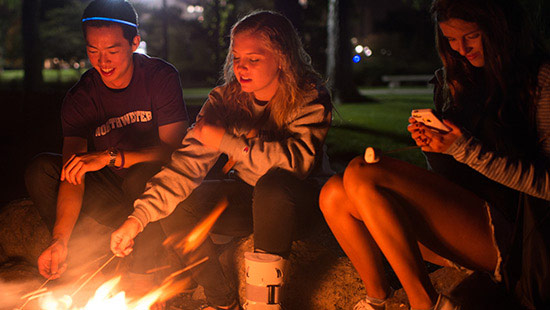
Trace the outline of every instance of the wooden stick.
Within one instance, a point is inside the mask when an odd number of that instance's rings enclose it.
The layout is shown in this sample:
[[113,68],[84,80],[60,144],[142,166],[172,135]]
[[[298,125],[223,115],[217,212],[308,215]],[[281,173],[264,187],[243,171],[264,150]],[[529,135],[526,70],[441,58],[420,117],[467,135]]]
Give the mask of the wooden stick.
[[[47,283],[52,280],[53,276],[54,275],[52,275],[43,282],[41,286],[36,290],[28,294],[27,294],[20,298],[22,299],[26,298],[28,299],[26,300],[20,308],[17,309],[22,310],[27,304],[31,299],[32,296],[38,293],[40,293]],[[30,297],[28,298],[26,297]]]
[[73,292],[70,296],[71,298],[73,297],[94,277],[104,268],[115,258],[116,258],[116,255],[114,255],[107,261],[85,281],[81,284],[79,288]]
[[415,145],[413,146],[411,146],[403,147],[383,152],[381,153],[384,154],[388,154],[400,152],[419,148],[422,146]]
[[209,259],[209,257],[203,257],[202,259],[198,261],[193,263],[194,264],[189,265],[182,269],[173,273],[166,278],[165,281],[170,280],[183,273],[203,263]]

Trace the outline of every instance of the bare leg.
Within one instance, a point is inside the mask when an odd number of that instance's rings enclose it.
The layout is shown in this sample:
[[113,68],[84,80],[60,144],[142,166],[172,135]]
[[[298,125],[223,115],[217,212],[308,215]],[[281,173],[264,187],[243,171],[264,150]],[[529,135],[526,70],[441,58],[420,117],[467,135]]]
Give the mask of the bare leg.
[[389,285],[383,271],[384,269],[381,252],[369,232],[363,224],[355,207],[351,201],[349,201],[344,190],[342,176],[337,175],[328,180],[322,190],[320,196],[320,206],[327,222],[342,248],[350,259],[363,281],[368,296],[379,299],[385,299],[389,290]]
[[[475,195],[440,176],[404,162],[385,157],[377,164],[366,164],[360,157],[351,161],[344,175],[343,183],[348,199],[356,207],[360,218],[396,273],[406,291],[413,308],[430,308],[435,301],[436,293],[429,280],[417,242],[422,243],[435,254],[448,258],[469,268],[492,271],[496,266],[497,255],[493,245],[491,231],[483,201]],[[364,264],[372,264],[368,260]],[[355,265],[363,263],[359,261]]]

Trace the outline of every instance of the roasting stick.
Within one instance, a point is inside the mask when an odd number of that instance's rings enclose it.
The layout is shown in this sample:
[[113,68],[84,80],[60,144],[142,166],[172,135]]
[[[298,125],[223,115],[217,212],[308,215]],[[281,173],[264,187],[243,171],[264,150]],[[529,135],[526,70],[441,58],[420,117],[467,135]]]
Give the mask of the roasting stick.
[[22,310],[27,304],[31,299],[32,301],[32,296],[33,296],[46,290],[45,288],[44,288],[47,283],[52,280],[53,276],[54,275],[52,275],[43,282],[41,286],[36,290],[28,294],[27,294],[20,298],[22,299],[27,298],[27,299],[23,304],[22,306],[18,308],[18,310]]
[[414,145],[412,146],[408,146],[395,149],[383,152],[382,153],[384,154],[388,154],[401,152],[410,150],[419,148],[422,146]]
[[116,258],[116,255],[114,255],[107,261],[85,281],[70,295],[71,299],[73,297],[94,277],[104,268],[115,258]]
[[387,151],[384,152],[379,150],[376,150],[372,147],[367,147],[365,151],[364,158],[365,162],[369,163],[369,164],[378,162],[380,158],[380,155],[384,155],[394,153],[406,151],[419,148],[422,146],[415,145],[411,146],[403,147]]

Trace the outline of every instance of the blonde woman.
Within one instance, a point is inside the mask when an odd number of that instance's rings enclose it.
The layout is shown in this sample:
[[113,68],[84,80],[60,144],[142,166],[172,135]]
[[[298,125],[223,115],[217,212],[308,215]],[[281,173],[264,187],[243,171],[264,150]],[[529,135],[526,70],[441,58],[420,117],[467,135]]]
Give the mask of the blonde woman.
[[[194,125],[188,132],[179,149],[174,152],[171,163],[149,181],[147,191],[134,203],[135,211],[112,236],[111,247],[114,253],[122,256],[130,253],[132,241],[147,223],[165,218],[161,223],[167,234],[190,231],[223,198],[228,198],[229,205],[212,230],[216,234],[243,236],[253,232],[255,252],[270,258],[285,258],[289,255],[292,240],[299,228],[307,227],[307,222],[317,211],[317,196],[322,185],[331,174],[324,148],[324,141],[331,122],[331,99],[319,76],[314,70],[291,23],[283,15],[261,10],[246,16],[234,25],[231,32],[231,41],[224,69],[224,84],[212,90]],[[204,287],[208,303],[201,309],[239,309],[238,297],[224,275],[217,258],[212,240],[207,239],[196,252],[199,256],[207,256],[209,260],[193,271],[195,282]],[[227,180],[202,180],[221,154],[226,154],[232,166]],[[248,297],[256,303],[272,303],[271,307],[280,307],[277,300],[256,300],[265,288],[257,287]]]

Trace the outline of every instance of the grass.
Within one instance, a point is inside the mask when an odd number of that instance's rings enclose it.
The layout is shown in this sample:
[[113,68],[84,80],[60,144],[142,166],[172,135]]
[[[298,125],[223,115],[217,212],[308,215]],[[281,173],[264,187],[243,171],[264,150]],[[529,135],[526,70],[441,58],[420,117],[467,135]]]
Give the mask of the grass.
[[[84,70],[66,69],[59,70],[51,69],[45,69],[41,72],[43,72],[44,82],[49,83],[55,83],[60,81],[64,83],[73,81],[76,82],[80,77]],[[0,72],[0,83],[9,83],[13,82],[22,81],[24,74],[23,70],[4,70]]]
[[[349,160],[358,155],[362,155],[366,147],[371,146],[384,151],[396,149],[414,144],[406,128],[411,109],[432,107],[432,94],[377,94],[371,96],[379,101],[375,103],[355,103],[339,105],[333,115],[333,128],[329,131],[327,139],[328,151],[333,167],[336,171],[342,171]],[[45,82],[57,82],[61,76],[61,81],[76,81],[79,77],[79,71],[72,70],[43,70]],[[198,106],[202,105],[210,89],[206,88],[183,89],[184,98],[189,106]],[[419,166],[425,166],[425,160],[420,150],[415,149],[392,154],[392,157],[404,160]],[[0,73],[0,83],[7,83],[21,81],[23,74],[23,70],[5,70]],[[386,87],[365,89],[386,89]]]
[[[354,157],[363,154],[366,147],[371,146],[384,151],[393,150],[415,144],[407,130],[408,120],[412,109],[432,107],[432,96],[428,94],[400,95],[381,95],[371,96],[380,101],[376,103],[367,103],[345,104],[337,106],[333,118],[333,126],[329,132],[327,138],[328,152],[335,171],[342,171],[349,160]],[[414,149],[392,154],[391,156],[425,168],[425,161],[424,157],[419,149]]]

